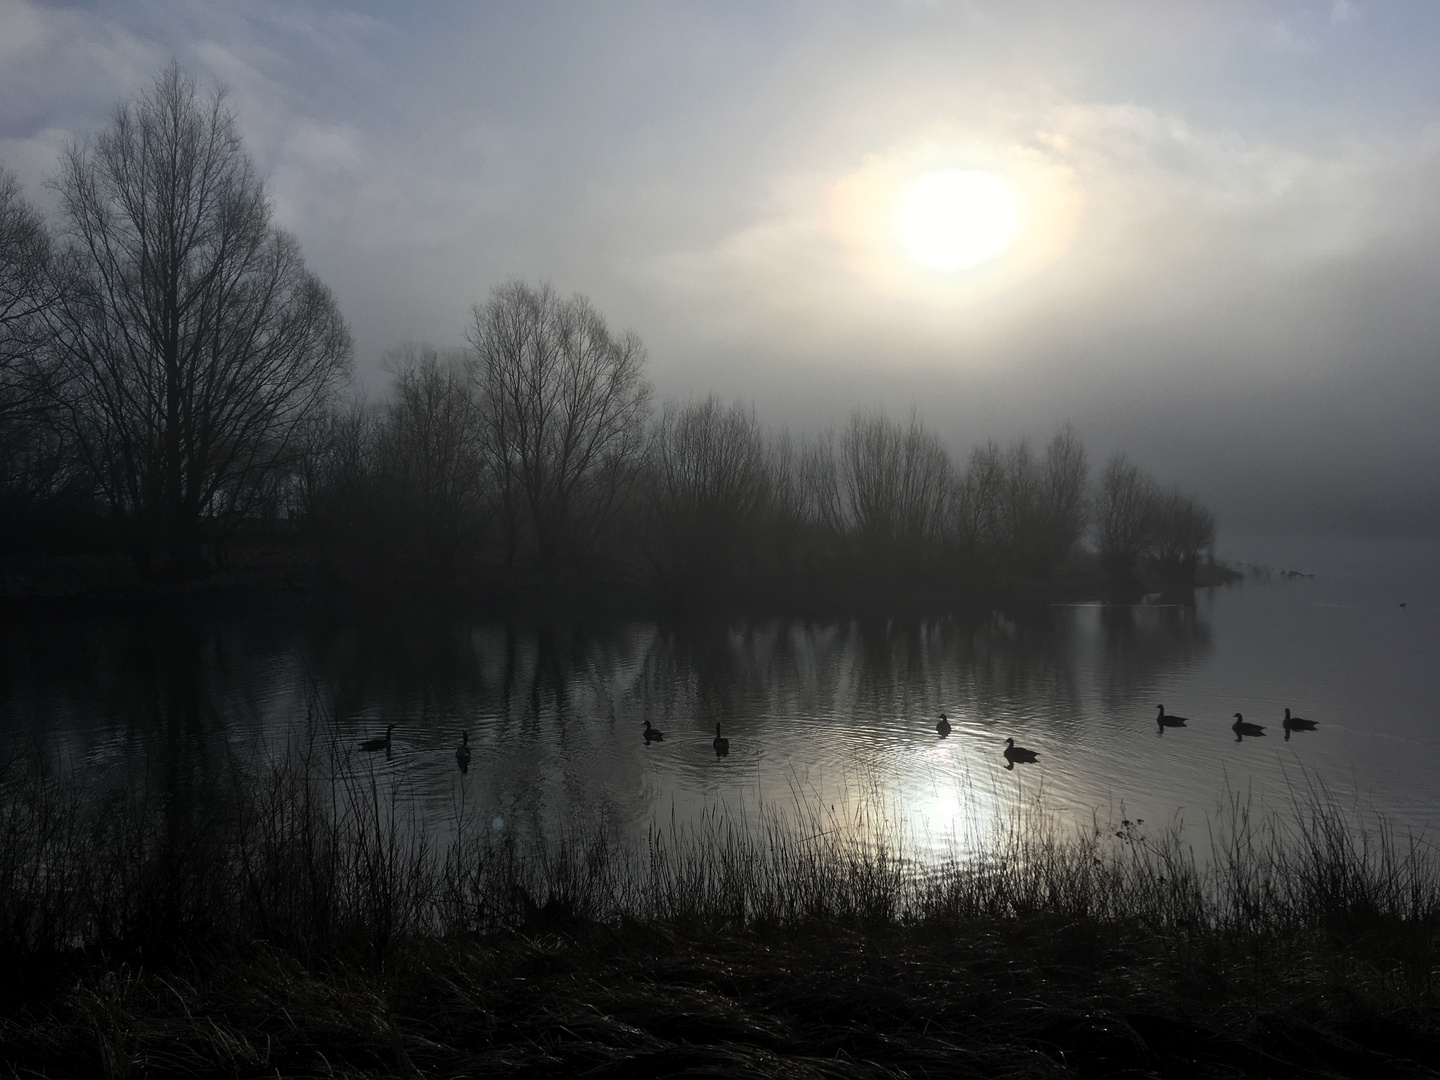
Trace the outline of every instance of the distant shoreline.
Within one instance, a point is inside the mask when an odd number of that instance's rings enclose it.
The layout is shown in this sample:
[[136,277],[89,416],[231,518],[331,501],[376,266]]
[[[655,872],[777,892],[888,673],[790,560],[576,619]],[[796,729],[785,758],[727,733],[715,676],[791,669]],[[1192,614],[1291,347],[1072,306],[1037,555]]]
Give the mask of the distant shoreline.
[[129,559],[121,554],[12,557],[0,561],[0,611],[12,612],[39,607],[108,609],[183,605],[218,609],[325,604],[444,603],[508,613],[606,612],[626,616],[658,616],[678,614],[790,614],[801,617],[936,613],[948,610],[1098,601],[1134,603],[1148,595],[1182,595],[1243,580],[1247,575],[1224,563],[1200,563],[1193,585],[1143,578],[1120,590],[1106,581],[1094,556],[1079,555],[1048,581],[1022,579],[960,583],[948,588],[908,583],[897,586],[850,576],[795,582],[786,587],[735,588],[720,595],[668,595],[646,585],[601,578],[548,580],[535,576],[472,573],[441,579],[387,567],[328,567],[314,552],[298,546],[270,546],[238,549],[227,568],[193,581],[161,582],[140,579]]

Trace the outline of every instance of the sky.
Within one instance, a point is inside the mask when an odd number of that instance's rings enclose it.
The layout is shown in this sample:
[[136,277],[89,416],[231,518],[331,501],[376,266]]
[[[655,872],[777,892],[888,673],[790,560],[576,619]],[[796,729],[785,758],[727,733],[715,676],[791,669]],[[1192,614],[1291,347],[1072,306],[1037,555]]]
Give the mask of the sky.
[[[961,457],[983,441],[1043,440],[1068,421],[1084,439],[1096,469],[1116,450],[1216,509],[1224,536],[1276,533],[1440,534],[1440,4],[1425,2],[906,2],[278,3],[189,0],[55,4],[0,0],[0,159],[42,210],[54,207],[47,183],[65,146],[102,130],[118,102],[137,96],[172,57],[205,85],[225,85],[280,224],[299,239],[308,264],[332,289],[353,333],[359,387],[382,393],[384,355],[407,341],[457,346],[489,290],[513,277],[587,295],[615,329],[634,329],[645,343],[658,401],[710,395],[752,403],[764,422],[804,433],[842,424],[857,406],[917,415]],[[1018,231],[1000,256],[960,271],[918,266],[896,234],[897,209],[912,181],[944,169],[988,173],[1012,194]]]

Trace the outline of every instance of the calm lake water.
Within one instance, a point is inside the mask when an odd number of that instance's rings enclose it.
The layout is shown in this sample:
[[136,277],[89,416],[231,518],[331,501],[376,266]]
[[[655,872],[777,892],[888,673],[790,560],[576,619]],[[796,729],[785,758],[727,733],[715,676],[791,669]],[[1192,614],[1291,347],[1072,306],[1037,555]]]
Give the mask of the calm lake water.
[[[74,782],[168,785],[178,777],[223,779],[232,763],[279,756],[313,733],[444,834],[463,818],[493,829],[517,829],[603,814],[622,831],[723,810],[753,819],[761,807],[833,807],[838,818],[884,818],[921,854],[965,846],[998,815],[1034,799],[1067,817],[1202,822],[1236,793],[1283,812],[1294,789],[1318,783],[1345,806],[1424,834],[1440,824],[1440,601],[1434,544],[1373,548],[1368,561],[1349,548],[1311,553],[1316,578],[1270,577],[1197,593],[1193,604],[1059,605],[1021,616],[992,613],[908,621],[514,624],[418,608],[343,614],[320,609],[197,617],[29,615],[0,622],[0,749],[58,760]],[[1002,750],[1007,735],[1039,753],[1039,763],[1006,770]],[[1320,725],[1285,740],[1281,720],[1285,706]],[[390,757],[354,748],[396,723]],[[1238,742],[1230,727],[1237,710],[1266,734]],[[453,755],[461,730],[468,731],[473,760],[463,775]],[[1190,722],[1157,735],[1156,704]],[[717,722],[731,744],[723,760],[711,748]],[[665,731],[665,741],[646,745],[643,721]],[[954,730],[942,740],[933,725],[944,711]]]

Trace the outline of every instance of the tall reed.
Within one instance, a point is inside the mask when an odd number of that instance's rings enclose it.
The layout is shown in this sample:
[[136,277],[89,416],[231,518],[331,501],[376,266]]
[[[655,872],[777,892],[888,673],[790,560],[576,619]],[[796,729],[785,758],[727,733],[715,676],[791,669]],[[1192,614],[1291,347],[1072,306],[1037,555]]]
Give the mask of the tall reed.
[[889,816],[864,805],[848,814],[811,799],[745,813],[713,807],[693,820],[654,823],[642,838],[595,819],[525,836],[465,820],[442,842],[413,813],[403,794],[312,727],[276,759],[230,768],[227,781],[183,798],[148,781],[106,789],[49,767],[36,755],[12,759],[0,775],[0,947],[13,958],[80,950],[167,952],[216,944],[264,941],[298,958],[348,955],[381,964],[401,940],[597,924],[784,930],[824,924],[869,929],[1042,917],[1140,925],[1160,934],[1254,939],[1299,934],[1381,942],[1415,972],[1416,990],[1430,991],[1431,940],[1440,921],[1440,861],[1428,841],[1398,833],[1384,820],[1366,826],[1313,780],[1293,788],[1285,811],[1257,812],[1251,798],[1237,794],[1206,821],[1198,850],[1183,823],[1148,829],[1139,820],[1071,826],[1036,805],[1014,807],[946,858],[922,860]]

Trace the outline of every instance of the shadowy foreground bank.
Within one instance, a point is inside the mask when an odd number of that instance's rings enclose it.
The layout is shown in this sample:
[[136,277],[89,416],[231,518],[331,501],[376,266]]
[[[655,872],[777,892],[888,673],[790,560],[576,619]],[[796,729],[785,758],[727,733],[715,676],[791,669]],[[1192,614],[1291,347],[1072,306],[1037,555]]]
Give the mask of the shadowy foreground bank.
[[12,1075],[175,1076],[213,1075],[747,1077],[1231,1077],[1433,1076],[1440,1054],[1432,1002],[1409,999],[1367,944],[1316,949],[1306,942],[1171,941],[1149,929],[1030,915],[1011,919],[867,930],[827,924],[790,932],[679,933],[661,926],[610,928],[591,924],[480,940],[415,940],[396,950],[384,972],[344,963],[304,964],[268,945],[153,967],[124,963],[89,967],[52,979],[43,993],[8,1003],[0,1028],[0,1054]]
[[38,771],[3,778],[0,931],[7,973],[0,999],[0,1064],[10,1075],[243,1076],[1211,1077],[1440,1076],[1435,970],[1440,911],[1440,864],[1429,847],[1358,827],[1319,791],[1297,796],[1293,812],[1260,820],[1239,800],[1209,828],[1200,858],[1177,827],[1150,836],[1139,821],[1075,830],[1026,808],[986,827],[977,847],[939,865],[917,866],[878,815],[842,821],[821,807],[770,814],[748,824],[718,814],[629,843],[596,823],[529,839],[460,821],[451,840],[432,840],[372,778],[332,759],[298,756],[181,799],[152,800],[132,790],[73,796]]

